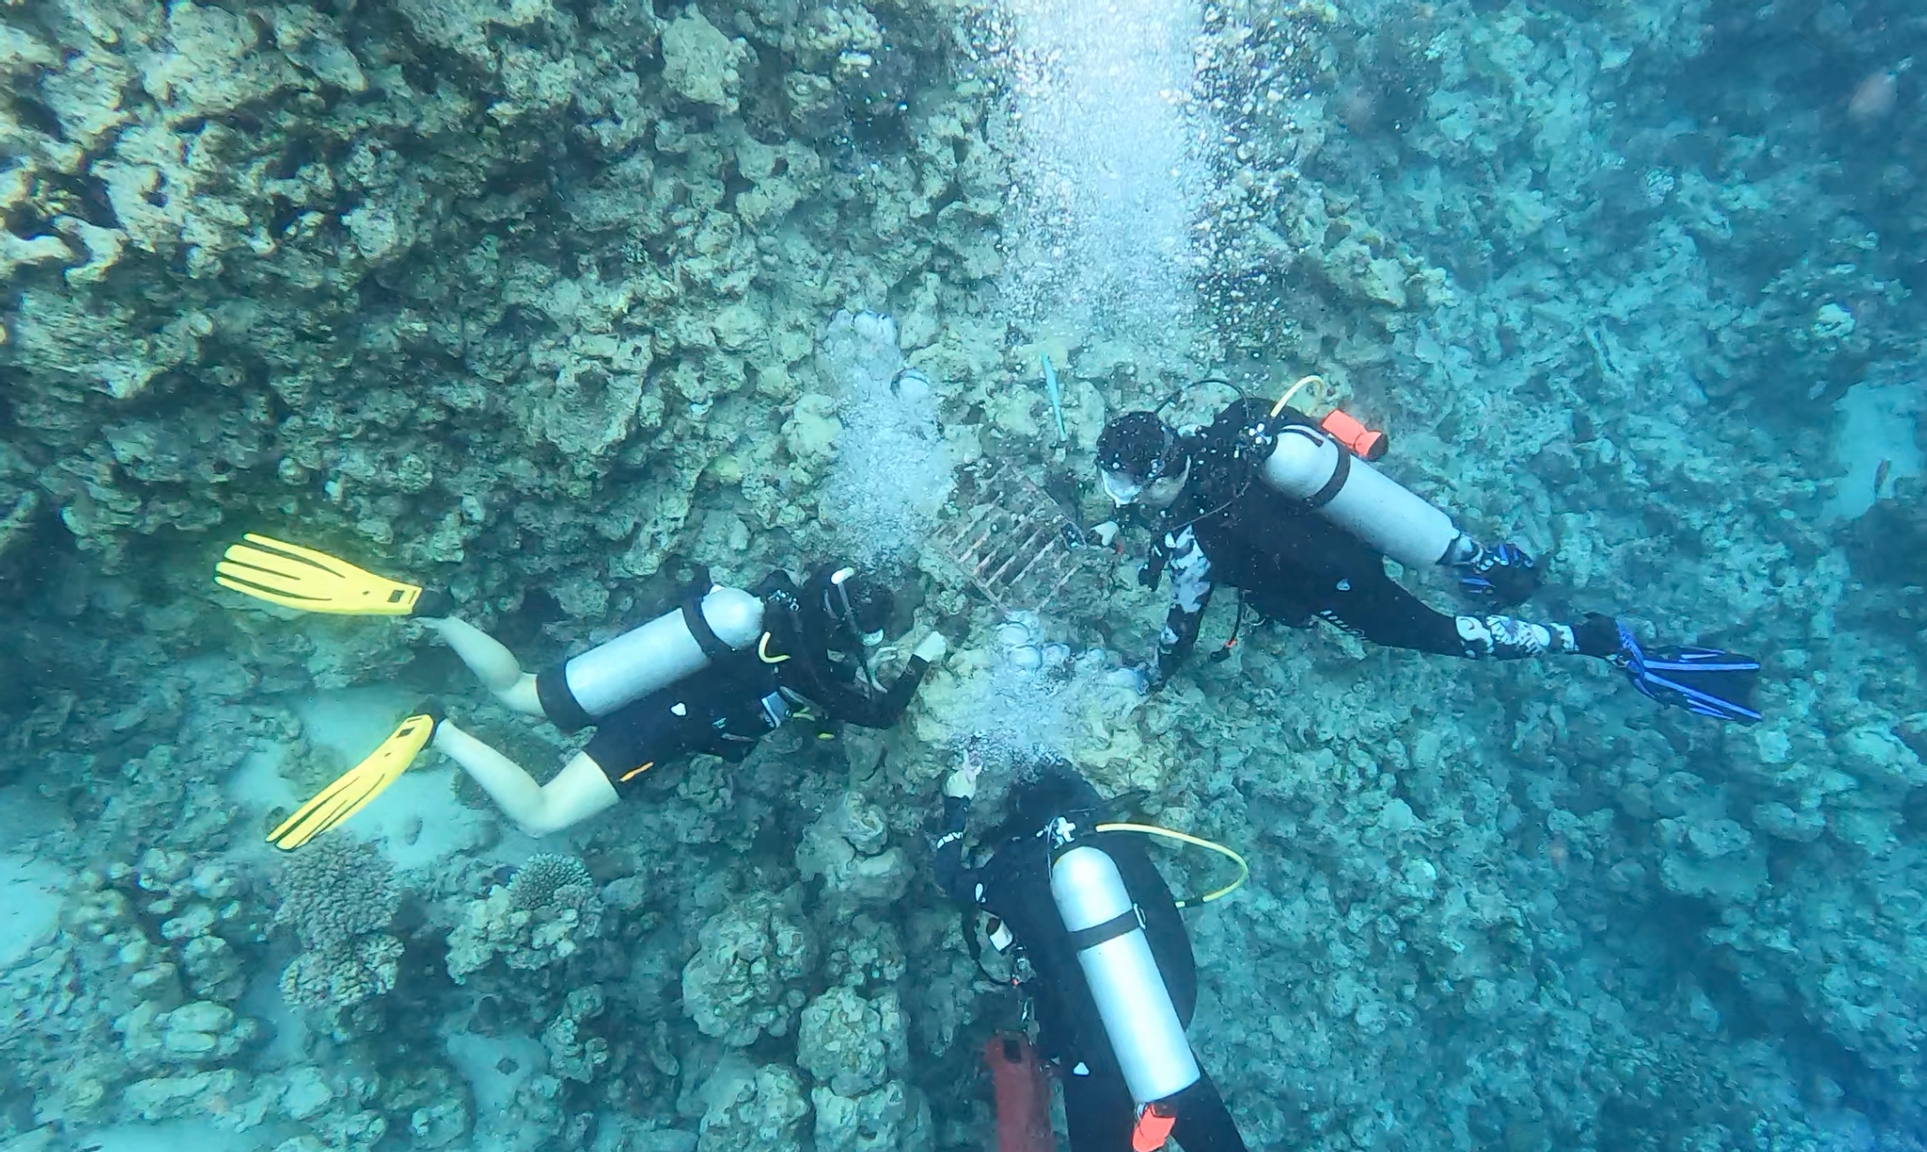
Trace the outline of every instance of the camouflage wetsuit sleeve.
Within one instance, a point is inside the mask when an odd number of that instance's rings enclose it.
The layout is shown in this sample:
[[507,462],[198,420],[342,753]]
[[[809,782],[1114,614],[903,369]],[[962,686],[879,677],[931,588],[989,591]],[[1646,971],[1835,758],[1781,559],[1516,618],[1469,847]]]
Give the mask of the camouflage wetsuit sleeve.
[[1211,564],[1190,527],[1186,526],[1176,533],[1166,535],[1160,543],[1172,582],[1173,601],[1160,637],[1158,657],[1158,674],[1161,679],[1170,676],[1189,655],[1197,640],[1204,612],[1210,600],[1214,586]]

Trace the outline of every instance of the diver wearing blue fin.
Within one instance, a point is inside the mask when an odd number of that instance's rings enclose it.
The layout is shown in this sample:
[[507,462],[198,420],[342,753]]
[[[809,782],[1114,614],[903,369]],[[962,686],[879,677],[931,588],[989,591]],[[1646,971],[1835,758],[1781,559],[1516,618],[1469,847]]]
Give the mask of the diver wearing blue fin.
[[[1637,690],[1659,703],[1728,721],[1751,723],[1762,718],[1750,701],[1760,664],[1749,658],[1700,647],[1643,648],[1624,625],[1607,616],[1591,615],[1575,623],[1537,622],[1487,611],[1455,615],[1432,609],[1386,574],[1387,558],[1414,570],[1444,568],[1468,597],[1501,608],[1528,600],[1542,578],[1535,558],[1514,543],[1482,544],[1460,530],[1451,517],[1372,466],[1385,453],[1385,437],[1337,411],[1318,421],[1289,406],[1290,393],[1275,404],[1241,397],[1207,426],[1178,431],[1151,412],[1128,412],[1111,421],[1097,440],[1098,466],[1104,490],[1118,506],[1140,505],[1156,519],[1156,541],[1138,578],[1153,588],[1170,572],[1173,600],[1161,635],[1151,687],[1162,684],[1192,652],[1208,602],[1219,587],[1240,590],[1240,624],[1247,606],[1262,619],[1308,629],[1321,620],[1360,639],[1381,645],[1472,659],[1516,659],[1569,653],[1604,659],[1625,672]],[[1233,636],[1213,658],[1226,658],[1238,636]]]

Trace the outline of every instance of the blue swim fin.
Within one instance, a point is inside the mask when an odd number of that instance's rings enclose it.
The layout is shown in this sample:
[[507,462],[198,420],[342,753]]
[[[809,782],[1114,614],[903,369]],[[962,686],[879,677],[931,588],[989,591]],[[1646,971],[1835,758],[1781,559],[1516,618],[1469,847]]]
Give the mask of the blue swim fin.
[[1644,650],[1624,623],[1617,624],[1620,650],[1609,659],[1625,672],[1637,690],[1661,704],[1685,708],[1698,714],[1739,723],[1754,723],[1764,718],[1750,704],[1761,665],[1756,659],[1719,650],[1693,646],[1671,646]]

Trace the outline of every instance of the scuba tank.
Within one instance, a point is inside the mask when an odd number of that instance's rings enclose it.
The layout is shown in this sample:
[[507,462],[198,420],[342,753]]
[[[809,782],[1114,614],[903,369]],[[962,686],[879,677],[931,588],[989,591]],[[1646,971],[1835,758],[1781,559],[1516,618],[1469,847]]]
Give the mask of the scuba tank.
[[763,635],[764,602],[756,596],[738,588],[713,585],[703,596],[690,595],[681,606],[581,654],[537,677],[537,693],[546,716],[565,730],[585,726],[646,695],[666,687],[710,665],[713,660],[750,647]]
[[1135,1102],[1142,1109],[1161,1101],[1199,1081],[1201,1073],[1145,933],[1140,915],[1112,858],[1096,846],[1075,841],[1072,825],[1060,818],[1050,829],[1053,852],[1049,876],[1053,898],[1074,946],[1112,1050]]
[[1263,482],[1275,490],[1305,502],[1324,517],[1374,549],[1410,568],[1444,563],[1461,534],[1449,515],[1389,478],[1347,448],[1327,429],[1294,422],[1271,431],[1273,445],[1259,472]]

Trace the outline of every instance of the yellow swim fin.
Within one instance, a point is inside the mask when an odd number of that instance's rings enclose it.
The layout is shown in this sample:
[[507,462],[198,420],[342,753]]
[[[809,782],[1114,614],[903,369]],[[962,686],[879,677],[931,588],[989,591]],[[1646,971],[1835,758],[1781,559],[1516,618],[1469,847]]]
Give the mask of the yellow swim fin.
[[[422,587],[388,579],[316,550],[250,533],[244,536],[246,543],[231,544],[217,567],[215,581],[224,587],[285,607],[314,612],[353,615],[412,615],[419,608],[427,609]],[[429,594],[432,600],[445,599],[439,594]]]
[[407,717],[375,751],[312,798],[269,833],[267,840],[283,850],[293,850],[345,821],[375,799],[408,768],[432,736],[439,719],[437,709],[427,707]]

